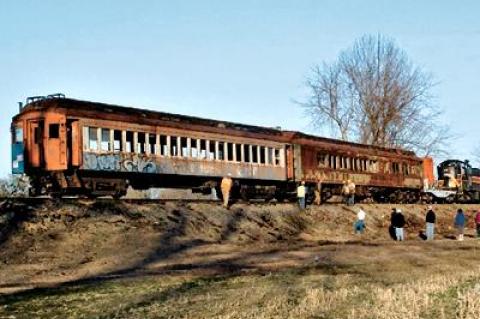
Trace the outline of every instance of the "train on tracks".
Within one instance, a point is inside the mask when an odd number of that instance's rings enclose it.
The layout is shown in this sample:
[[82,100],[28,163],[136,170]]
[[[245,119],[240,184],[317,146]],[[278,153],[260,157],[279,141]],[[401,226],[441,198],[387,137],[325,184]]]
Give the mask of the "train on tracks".
[[359,144],[305,134],[306,133],[166,113],[108,104],[70,99],[61,94],[45,96],[28,98],[25,105],[20,104],[20,111],[12,120],[12,173],[27,175],[30,180],[32,196],[47,195],[53,196],[74,195],[93,197],[109,195],[118,198],[126,194],[128,186],[141,191],[152,187],[165,188],[187,188],[206,193],[219,186],[222,176],[231,175],[236,185],[233,196],[245,199],[260,197],[282,200],[294,197],[296,186],[304,180],[311,191],[321,184],[321,197],[324,202],[341,193],[342,183],[351,179],[356,185],[357,200],[384,202],[418,202],[424,195],[426,161],[410,151]]

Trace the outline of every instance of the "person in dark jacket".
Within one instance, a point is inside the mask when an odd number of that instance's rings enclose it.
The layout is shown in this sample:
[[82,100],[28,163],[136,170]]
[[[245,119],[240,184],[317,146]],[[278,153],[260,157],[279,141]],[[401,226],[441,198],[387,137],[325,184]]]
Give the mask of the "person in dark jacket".
[[478,211],[477,212],[475,216],[475,220],[476,228],[477,238],[479,238],[480,236],[480,210]]
[[404,234],[405,218],[400,209],[397,209],[392,219],[393,221],[393,225],[395,229],[396,240],[399,241],[404,241]]
[[455,218],[454,224],[457,229],[457,233],[458,237],[456,238],[460,241],[463,241],[464,239],[464,229],[466,222],[466,218],[462,209],[458,209]]
[[396,208],[392,208],[391,214],[390,217],[389,234],[392,239],[394,240],[398,239],[396,237],[394,223],[394,217],[396,213]]
[[434,231],[436,219],[436,215],[434,211],[432,206],[428,206],[428,210],[426,214],[426,239],[429,240],[433,240],[434,238]]

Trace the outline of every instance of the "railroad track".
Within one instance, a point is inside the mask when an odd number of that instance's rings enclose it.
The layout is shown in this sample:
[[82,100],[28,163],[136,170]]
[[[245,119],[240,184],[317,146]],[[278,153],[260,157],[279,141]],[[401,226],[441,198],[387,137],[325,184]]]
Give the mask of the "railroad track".
[[[222,205],[222,200],[204,199],[181,199],[177,198],[165,199],[126,198],[116,199],[105,197],[100,197],[95,199],[72,197],[53,198],[49,197],[0,197],[0,204],[6,202],[13,202],[25,204],[61,203],[107,203],[122,203],[143,205],[154,204],[179,203],[208,203]],[[285,203],[285,202],[269,201],[267,201],[260,199],[252,199],[247,202],[243,200],[236,200],[232,203],[259,205],[273,205]],[[359,205],[426,205],[429,203],[356,203]],[[344,205],[340,202],[327,202],[323,205]],[[448,203],[435,203],[435,205],[448,205]],[[294,201],[286,202],[287,203],[297,203]],[[463,203],[463,205],[467,205],[470,203]],[[307,205],[311,207],[315,205]]]
[[[180,199],[176,198],[172,199],[154,199],[132,198],[123,198],[119,199],[105,198],[98,198],[94,199],[71,197],[54,198],[48,197],[0,197],[0,203],[5,202],[15,202],[25,204],[59,203],[94,203],[92,202],[100,203],[117,203],[140,204],[153,204],[176,203],[209,203],[221,205],[222,204],[222,200],[204,199]],[[272,205],[279,203],[274,201],[267,202],[263,200],[252,200],[247,203],[256,204]],[[247,202],[239,200],[235,203],[245,203]]]

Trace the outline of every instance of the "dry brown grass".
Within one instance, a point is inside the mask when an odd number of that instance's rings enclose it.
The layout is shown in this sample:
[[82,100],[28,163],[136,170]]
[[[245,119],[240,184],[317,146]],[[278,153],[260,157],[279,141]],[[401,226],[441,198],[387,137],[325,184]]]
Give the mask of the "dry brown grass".
[[324,206],[299,214],[294,205],[263,206],[259,205],[236,205],[228,212],[219,206],[206,204],[124,206],[112,207],[106,205],[95,207],[87,206],[40,207],[34,217],[23,221],[0,247],[0,292],[0,317],[25,318],[335,318],[480,318],[480,290],[479,243],[470,237],[464,243],[447,239],[450,234],[449,226],[455,206],[437,208],[441,228],[435,242],[422,242],[415,233],[422,229],[423,207],[404,206],[410,224],[408,241],[401,243],[389,241],[387,231],[389,206],[367,206],[367,233],[360,237],[351,233],[356,207]]

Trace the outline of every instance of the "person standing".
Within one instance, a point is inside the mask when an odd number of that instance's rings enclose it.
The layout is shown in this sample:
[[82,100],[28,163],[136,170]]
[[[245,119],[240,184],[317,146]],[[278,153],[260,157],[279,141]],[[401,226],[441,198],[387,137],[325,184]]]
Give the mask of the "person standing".
[[390,217],[389,233],[390,237],[394,240],[397,240],[396,235],[394,223],[395,221],[396,208],[392,208],[391,214]]
[[397,242],[398,241],[404,241],[404,233],[405,219],[403,214],[402,213],[401,209],[397,209],[395,214],[392,219],[393,219],[393,225],[395,229],[395,234]]
[[427,240],[433,240],[434,238],[434,231],[436,219],[436,215],[434,211],[432,206],[428,206],[428,210],[426,216],[426,236]]
[[480,210],[476,212],[475,218],[476,230],[477,238],[479,238],[480,236]]
[[357,234],[363,234],[364,231],[366,227],[365,223],[366,213],[361,209],[360,209],[357,214],[357,219],[354,226],[355,232]]
[[458,209],[455,218],[454,224],[457,230],[457,240],[462,241],[464,240],[464,230],[466,222],[466,218],[462,209]]
[[305,198],[306,196],[306,192],[305,181],[302,181],[300,185],[297,188],[297,196],[299,204],[301,210],[305,210],[306,206],[306,202]]
[[229,174],[223,178],[221,182],[221,189],[223,197],[223,206],[226,208],[228,208],[230,196],[230,194],[233,184],[232,175],[231,173],[227,173]]
[[354,181],[348,180],[347,183],[349,195],[348,198],[348,205],[349,205],[353,206],[355,202],[355,193],[356,185],[352,182]]

